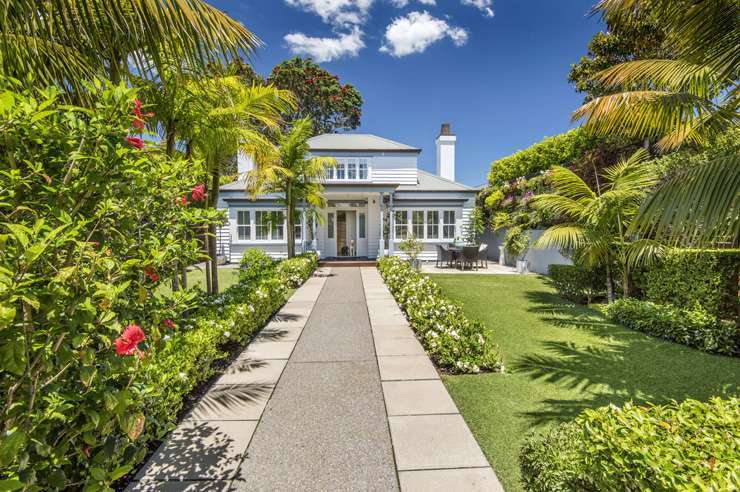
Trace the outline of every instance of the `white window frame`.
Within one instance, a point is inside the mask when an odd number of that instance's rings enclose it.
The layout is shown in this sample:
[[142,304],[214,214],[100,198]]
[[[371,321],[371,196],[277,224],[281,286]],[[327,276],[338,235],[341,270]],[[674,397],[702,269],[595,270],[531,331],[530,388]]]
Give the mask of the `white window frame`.
[[[400,227],[400,224],[396,223],[395,212],[406,212],[406,229],[407,237],[414,232],[413,223],[413,216],[414,212],[423,212],[423,222],[424,232],[423,236],[417,236],[417,239],[425,243],[448,243],[453,241],[457,236],[457,222],[458,210],[446,207],[399,207],[393,209],[394,224],[394,242],[400,242],[404,239],[398,236],[396,227]],[[430,212],[437,212],[437,237],[429,237],[430,224],[428,223]],[[444,237],[444,226],[453,226],[453,237]],[[445,211],[453,214],[453,223],[447,223],[444,222]]]
[[[236,216],[232,225],[232,243],[237,244],[286,244],[287,238],[287,214],[285,209],[280,207],[234,207]],[[282,228],[283,234],[282,240],[273,238],[273,224],[268,228],[268,239],[257,239],[257,213],[281,213],[283,217],[283,223],[277,227]],[[247,224],[238,224],[239,212],[248,212],[250,221],[248,227],[249,235],[249,239],[239,239],[239,226],[243,227]],[[296,234],[295,240],[298,244],[302,239],[302,235]],[[294,225],[302,230],[302,224],[299,219]],[[302,209],[297,209],[296,212],[300,220],[302,212]]]
[[[237,241],[244,242],[250,241],[252,238],[252,211],[249,209],[237,209],[236,213],[235,236]],[[240,215],[245,213],[247,214],[247,223],[240,223],[239,221]],[[246,238],[242,239],[239,231],[243,229],[246,228]]]
[[[371,158],[362,156],[354,157],[335,157],[337,162],[337,166],[329,169],[326,177],[326,181],[337,182],[346,182],[353,183],[360,182],[362,183],[371,181]],[[360,164],[362,163],[366,165],[365,171],[366,177],[360,179]],[[341,171],[343,178],[339,177]],[[350,175],[355,176],[350,179]]]

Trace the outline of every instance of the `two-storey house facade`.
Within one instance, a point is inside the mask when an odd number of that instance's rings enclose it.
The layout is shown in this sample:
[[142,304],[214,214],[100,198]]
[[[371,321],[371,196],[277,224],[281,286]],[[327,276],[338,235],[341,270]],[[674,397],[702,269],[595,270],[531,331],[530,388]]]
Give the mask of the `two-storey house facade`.
[[[446,123],[436,140],[437,154],[437,175],[419,169],[420,149],[375,135],[347,133],[319,135],[308,140],[312,155],[335,157],[337,164],[324,181],[327,208],[316,210],[301,209],[296,220],[296,251],[318,250],[321,258],[353,257],[375,258],[388,254],[400,254],[399,243],[412,234],[425,244],[421,258],[431,259],[436,256],[435,245],[449,243],[465,234],[469,215],[473,208],[477,190],[455,181],[455,152],[456,138]],[[286,255],[285,212],[276,195],[263,195],[254,199],[246,193],[243,179],[221,186],[219,206],[227,211],[229,222],[219,233],[219,252],[233,262],[238,262],[244,251],[251,248],[261,248],[276,258]],[[250,159],[239,157],[239,172],[244,173],[250,169]]]

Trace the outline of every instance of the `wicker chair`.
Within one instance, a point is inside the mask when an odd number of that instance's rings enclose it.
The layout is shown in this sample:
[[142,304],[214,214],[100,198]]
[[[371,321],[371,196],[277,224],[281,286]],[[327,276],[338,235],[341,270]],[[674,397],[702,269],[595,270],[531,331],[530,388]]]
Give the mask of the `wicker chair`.
[[478,269],[478,246],[464,246],[462,249],[462,253],[461,257],[462,263],[462,268],[465,269],[469,265],[471,269]]
[[440,245],[436,245],[437,255],[436,267],[439,268],[445,265],[449,267],[453,260],[453,253],[444,246]]
[[478,249],[478,259],[480,267],[488,268],[488,244],[481,243]]

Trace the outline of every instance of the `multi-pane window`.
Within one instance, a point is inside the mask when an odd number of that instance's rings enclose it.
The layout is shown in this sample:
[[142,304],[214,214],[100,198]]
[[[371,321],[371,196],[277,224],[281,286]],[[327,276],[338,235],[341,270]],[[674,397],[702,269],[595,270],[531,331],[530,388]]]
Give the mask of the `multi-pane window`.
[[443,213],[443,238],[448,239],[454,239],[455,235],[455,210],[445,210]]
[[369,179],[368,178],[368,159],[360,158],[359,161],[359,168],[358,179],[363,180]]
[[348,159],[347,162],[347,179],[350,180],[356,180],[357,178],[357,160],[355,159]]
[[426,239],[439,239],[439,212],[430,210],[426,212],[427,216],[427,220]]
[[416,210],[412,212],[412,234],[418,239],[424,239],[425,235],[425,230],[424,211],[420,210]]
[[284,239],[284,233],[285,229],[284,224],[284,213],[281,211],[270,211],[260,210],[255,212],[255,240],[280,240]]
[[343,180],[350,181],[365,180],[369,179],[369,158],[336,158],[336,166],[326,170],[326,179],[333,180]]
[[334,238],[334,213],[328,213],[327,216],[327,237],[330,239]]
[[362,239],[366,238],[366,215],[363,213],[359,213],[358,218],[358,236],[361,240]]
[[271,212],[271,240],[280,240],[284,239],[284,215],[282,211],[275,212]]
[[336,174],[336,179],[341,180],[347,179],[346,178],[346,161],[342,159],[341,159],[337,161]]
[[250,212],[245,210],[238,210],[237,213],[237,239],[243,241],[251,239],[251,231]]
[[302,238],[302,214],[300,210],[295,210],[293,217],[295,240],[299,242]]
[[399,239],[406,239],[408,235],[408,211],[396,211],[394,221],[395,219],[395,237]]

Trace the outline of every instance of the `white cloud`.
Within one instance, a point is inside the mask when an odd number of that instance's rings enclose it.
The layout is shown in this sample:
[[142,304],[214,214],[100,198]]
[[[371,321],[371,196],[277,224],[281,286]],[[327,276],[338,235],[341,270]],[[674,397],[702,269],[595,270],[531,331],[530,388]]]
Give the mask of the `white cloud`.
[[360,50],[365,47],[362,37],[363,33],[356,25],[349,34],[340,34],[334,38],[311,37],[301,33],[291,33],[284,36],[290,50],[293,54],[311,56],[317,63],[327,62],[341,58],[357,56]]
[[300,8],[306,11],[311,12],[321,17],[324,22],[331,25],[344,27],[364,24],[367,19],[369,11],[375,0],[285,0],[289,5]]
[[462,4],[467,5],[473,6],[477,8],[483,12],[487,17],[494,17],[494,12],[492,8],[492,0],[462,0]]
[[379,49],[396,57],[400,57],[416,53],[424,52],[428,46],[446,37],[450,37],[456,46],[462,46],[467,42],[468,34],[465,29],[450,25],[444,20],[436,18],[426,12],[412,12],[403,17],[396,18],[386,29],[384,45]]
[[[391,2],[394,6],[398,8],[402,8],[406,7],[409,3],[410,0],[391,0]],[[436,4],[436,0],[416,0],[421,4],[431,6],[435,6]]]

